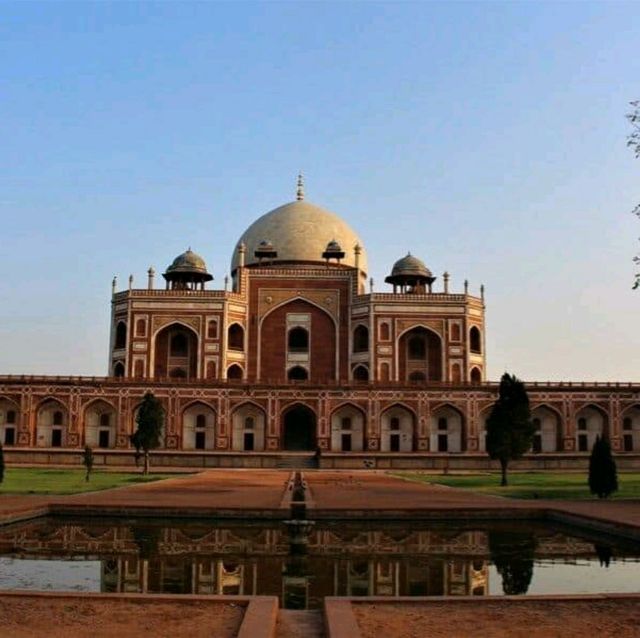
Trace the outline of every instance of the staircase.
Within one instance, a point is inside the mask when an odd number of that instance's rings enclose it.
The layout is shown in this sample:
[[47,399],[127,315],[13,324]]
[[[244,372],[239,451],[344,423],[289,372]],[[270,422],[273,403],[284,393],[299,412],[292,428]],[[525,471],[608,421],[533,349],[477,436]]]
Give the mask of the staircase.
[[281,455],[277,457],[275,467],[279,469],[314,469],[318,468],[318,460],[313,453],[303,455],[299,454],[285,455]]

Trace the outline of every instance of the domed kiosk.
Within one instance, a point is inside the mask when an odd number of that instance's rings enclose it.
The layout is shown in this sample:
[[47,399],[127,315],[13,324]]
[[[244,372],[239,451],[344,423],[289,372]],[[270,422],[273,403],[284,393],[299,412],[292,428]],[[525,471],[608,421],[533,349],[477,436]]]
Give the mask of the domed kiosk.
[[176,257],[163,275],[167,283],[167,289],[178,290],[178,289],[189,290],[204,289],[205,282],[213,280],[213,276],[208,273],[204,259],[190,249]]

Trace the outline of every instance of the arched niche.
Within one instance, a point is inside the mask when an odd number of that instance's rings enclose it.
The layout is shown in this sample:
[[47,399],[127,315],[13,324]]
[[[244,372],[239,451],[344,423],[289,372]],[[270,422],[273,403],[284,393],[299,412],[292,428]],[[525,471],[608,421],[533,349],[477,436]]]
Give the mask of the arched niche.
[[365,382],[369,381],[369,370],[367,366],[361,364],[354,367],[353,372],[353,380],[360,382]]
[[197,375],[198,357],[198,336],[191,328],[179,323],[173,323],[160,330],[156,335],[154,341],[154,376],[158,378],[195,379]]
[[8,446],[14,445],[17,443],[19,420],[20,413],[18,404],[8,399],[0,397],[0,444]]
[[102,400],[98,400],[90,403],[84,410],[84,435],[85,445],[94,448],[114,448],[116,443],[117,423],[117,413],[113,406],[107,402]]
[[300,403],[297,403],[284,409],[281,416],[281,440],[283,449],[290,451],[309,451],[317,449],[317,420],[315,412],[309,407]]
[[431,451],[438,452],[459,453],[463,451],[464,447],[464,419],[462,413],[452,406],[446,405],[438,408],[432,412],[430,424],[430,447]]
[[384,411],[381,415],[381,437],[380,448],[382,452],[409,452],[414,449],[415,429],[415,417],[412,411],[405,407],[400,405],[394,405]]
[[191,404],[184,409],[182,413],[182,449],[189,450],[211,450],[215,448],[215,427],[216,417],[214,409],[202,402],[197,402]]
[[65,447],[67,442],[68,418],[68,411],[66,407],[63,403],[55,399],[48,399],[41,403],[37,409],[36,424],[36,445],[39,447]]
[[401,334],[398,344],[400,370],[400,379],[406,381],[417,378],[418,373],[422,374],[425,381],[442,381],[442,365],[443,357],[441,337],[433,331],[422,326],[417,326]]
[[264,438],[266,417],[263,409],[252,403],[245,403],[235,408],[232,413],[232,449],[235,451],[243,451],[247,452],[264,450]]
[[539,406],[531,411],[531,419],[535,429],[534,437],[532,447],[532,452],[537,453],[548,453],[558,451],[562,449],[562,433],[560,417],[555,411],[546,406]]
[[363,411],[352,404],[347,404],[340,407],[333,412],[331,416],[331,449],[335,451],[350,452],[361,452],[364,448],[365,415]]
[[244,328],[240,324],[236,323],[232,323],[228,329],[228,333],[227,346],[230,350],[239,351],[244,351]]
[[368,352],[369,348],[369,330],[367,326],[360,324],[355,329],[353,333],[353,353],[363,353]]
[[575,415],[575,423],[576,451],[583,452],[591,452],[597,436],[601,437],[607,434],[607,414],[600,408],[593,405],[588,405],[579,410]]
[[482,340],[481,333],[478,327],[472,326],[469,331],[469,347],[471,352],[477,354],[482,354]]
[[114,345],[114,349],[123,349],[126,347],[127,339],[127,324],[123,321],[119,321],[116,326]]
[[308,380],[309,376],[308,370],[302,366],[298,365],[292,367],[288,369],[287,374],[287,379],[290,381],[303,381]]
[[640,450],[640,405],[636,405],[623,411],[621,429],[622,447],[622,451],[627,452],[636,452]]
[[243,379],[244,374],[241,366],[237,364],[233,364],[227,368],[227,379],[234,380],[239,380]]

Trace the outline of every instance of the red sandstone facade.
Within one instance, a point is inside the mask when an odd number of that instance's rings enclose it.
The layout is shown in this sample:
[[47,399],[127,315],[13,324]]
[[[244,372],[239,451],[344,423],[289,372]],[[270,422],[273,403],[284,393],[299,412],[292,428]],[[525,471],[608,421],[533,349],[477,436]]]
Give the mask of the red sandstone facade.
[[[0,377],[0,439],[5,446],[41,450],[80,448],[128,449],[138,406],[145,391],[151,391],[162,401],[166,412],[164,445],[167,450],[246,455],[287,450],[321,450],[343,454],[478,454],[484,451],[484,423],[497,392],[496,384],[485,383],[484,295],[472,296],[465,281],[463,293],[450,294],[446,272],[441,291],[434,290],[432,272],[411,255],[398,261],[388,279],[394,292],[366,292],[366,256],[359,243],[344,246],[356,236],[338,217],[305,202],[300,198],[260,218],[242,237],[232,259],[232,290],[207,290],[205,284],[211,278],[202,259],[190,251],[178,257],[165,273],[166,290],[155,289],[152,269],[147,287],[116,292],[114,283],[108,377],[100,378]],[[607,433],[616,452],[640,452],[640,384],[529,384],[529,391],[538,432],[532,452],[542,454],[588,452],[597,434]]]

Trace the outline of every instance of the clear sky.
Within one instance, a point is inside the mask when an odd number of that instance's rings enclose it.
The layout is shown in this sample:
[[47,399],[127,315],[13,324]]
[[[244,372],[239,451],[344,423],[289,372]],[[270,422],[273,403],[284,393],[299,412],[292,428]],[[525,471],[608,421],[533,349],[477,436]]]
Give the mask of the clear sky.
[[160,272],[188,245],[204,256],[220,287],[237,238],[257,216],[293,198],[298,169],[306,174],[308,200],[341,214],[363,238],[378,291],[394,260],[412,250],[438,275],[448,269],[454,290],[468,277],[472,292],[486,284],[489,378],[497,378],[506,369],[526,379],[640,380],[639,292],[631,290],[640,225],[630,212],[640,199],[640,163],[626,147],[628,101],[640,98],[640,25],[636,2],[341,3],[113,3],[7,2],[0,4],[0,373],[106,374],[111,278],[117,273],[122,287],[131,272],[142,287],[150,264]]

